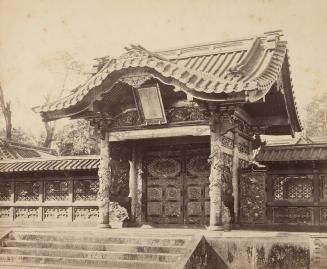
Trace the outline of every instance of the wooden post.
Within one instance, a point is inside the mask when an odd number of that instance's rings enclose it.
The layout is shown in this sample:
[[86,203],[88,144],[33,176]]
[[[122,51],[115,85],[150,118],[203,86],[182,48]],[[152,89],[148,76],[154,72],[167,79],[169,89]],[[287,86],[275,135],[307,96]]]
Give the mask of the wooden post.
[[239,218],[238,214],[239,210],[239,198],[238,179],[239,157],[238,155],[239,153],[238,148],[239,138],[239,134],[236,129],[234,136],[234,142],[233,155],[232,174],[233,198],[234,196],[234,223],[237,224],[239,223],[238,217]]
[[109,215],[110,193],[111,179],[110,154],[109,147],[108,132],[104,132],[106,133],[101,136],[100,145],[100,163],[98,172],[99,180],[98,202],[99,210],[99,222],[98,227],[103,228],[110,228],[109,219]]

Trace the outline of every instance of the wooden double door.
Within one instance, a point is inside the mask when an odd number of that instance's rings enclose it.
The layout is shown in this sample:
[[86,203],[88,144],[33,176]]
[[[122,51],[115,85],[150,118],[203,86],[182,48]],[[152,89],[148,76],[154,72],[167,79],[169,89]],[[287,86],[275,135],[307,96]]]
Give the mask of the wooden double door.
[[201,225],[208,224],[210,211],[209,182],[210,167],[208,163],[209,151],[209,145],[190,145],[188,146],[150,149],[147,153],[145,160],[146,180],[146,212],[148,223],[169,224],[196,224]]

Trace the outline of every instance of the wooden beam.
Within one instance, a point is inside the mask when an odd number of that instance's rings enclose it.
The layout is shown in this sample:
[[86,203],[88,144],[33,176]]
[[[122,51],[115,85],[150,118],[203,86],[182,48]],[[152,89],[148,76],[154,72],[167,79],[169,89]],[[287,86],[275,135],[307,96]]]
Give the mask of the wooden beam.
[[133,140],[142,139],[160,138],[169,137],[192,136],[210,136],[210,129],[208,125],[199,125],[197,126],[184,126],[153,129],[148,129],[121,131],[114,131],[109,133],[109,138],[108,138],[110,142],[117,141]]

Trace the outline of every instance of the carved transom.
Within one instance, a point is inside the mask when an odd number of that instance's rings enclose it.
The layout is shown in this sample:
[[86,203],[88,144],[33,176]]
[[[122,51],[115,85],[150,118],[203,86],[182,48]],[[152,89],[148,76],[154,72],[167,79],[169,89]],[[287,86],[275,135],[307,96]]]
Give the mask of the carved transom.
[[208,162],[208,156],[206,155],[201,155],[193,157],[188,161],[187,166],[187,170],[191,175],[196,176],[205,176],[209,175],[210,171],[210,166]]
[[174,177],[178,175],[181,171],[181,164],[176,160],[172,158],[156,158],[150,162],[148,166],[148,170],[151,176],[154,177],[164,177],[162,178]]

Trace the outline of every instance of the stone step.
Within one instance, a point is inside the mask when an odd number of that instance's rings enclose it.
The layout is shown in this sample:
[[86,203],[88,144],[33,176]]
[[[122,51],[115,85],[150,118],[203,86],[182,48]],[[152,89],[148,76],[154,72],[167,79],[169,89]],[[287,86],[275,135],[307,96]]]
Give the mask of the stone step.
[[138,237],[127,235],[122,236],[110,234],[106,235],[97,236],[93,236],[89,233],[85,234],[63,233],[42,233],[20,232],[14,232],[9,235],[9,239],[14,240],[42,241],[73,242],[85,242],[94,243],[117,244],[127,244],[142,245],[169,246],[183,246],[190,237],[165,237],[161,236],[149,237],[142,237],[142,235],[138,235]]
[[28,248],[6,247],[2,247],[0,250],[0,254],[19,255],[26,256],[24,255],[33,256],[43,256],[75,258],[86,259],[94,259],[117,260],[129,260],[163,262],[174,262],[179,258],[179,254],[148,253],[128,252],[122,252],[120,248],[117,248],[116,251],[94,251],[78,250],[62,249],[40,248]]
[[[17,263],[0,263],[0,268],[3,269],[29,269],[33,268],[38,269],[79,269],[83,268],[92,269],[109,268],[107,267],[102,267],[78,266],[69,266],[61,265],[41,264],[36,264],[32,263],[28,264],[24,263],[25,264]],[[115,268],[111,267],[110,269],[129,269],[127,268]]]
[[184,248],[181,246],[158,246],[130,244],[107,244],[89,243],[85,243],[77,242],[79,243],[69,242],[40,241],[15,240],[7,240],[2,242],[2,247],[11,247],[34,248],[41,248],[64,249],[81,250],[104,251],[115,251],[118,249],[123,252],[131,252],[154,253],[170,253],[179,254],[183,253]]
[[88,268],[93,267],[119,268],[140,269],[154,269],[152,268],[161,269],[169,269],[172,267],[172,263],[147,261],[129,260],[117,260],[95,259],[76,258],[60,257],[45,256],[25,255],[18,255],[0,254],[0,263],[6,263],[25,264],[26,266],[29,264],[45,264],[61,266],[59,265],[71,266],[69,265],[78,266],[84,266]]

